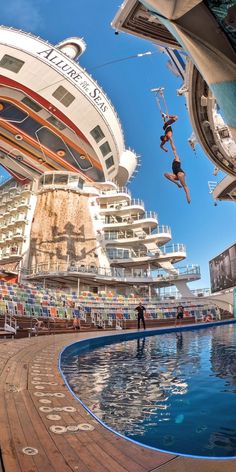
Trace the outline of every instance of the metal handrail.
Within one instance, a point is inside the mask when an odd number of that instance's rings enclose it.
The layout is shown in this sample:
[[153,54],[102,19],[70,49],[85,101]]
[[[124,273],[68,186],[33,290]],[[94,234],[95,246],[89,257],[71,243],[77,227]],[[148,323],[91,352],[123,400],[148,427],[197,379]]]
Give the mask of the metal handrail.
[[101,190],[99,197],[104,196],[116,195],[122,193],[124,193],[130,196],[131,196],[131,194],[130,190],[126,187],[120,187],[120,188],[108,190]]
[[26,271],[25,270],[26,275],[34,276],[35,275],[44,275],[55,273],[69,273],[73,272],[85,274],[95,274],[101,277],[122,278],[135,278],[137,281],[137,278],[166,279],[171,279],[179,277],[177,276],[190,275],[200,275],[200,267],[196,265],[182,267],[180,268],[173,268],[174,273],[167,273],[162,269],[155,271],[155,275],[152,275],[152,273],[146,269],[134,269],[136,268],[129,269],[113,267],[107,268],[76,265],[72,264],[68,262],[51,264],[50,262],[46,263],[39,264]]
[[171,245],[165,246],[167,245],[162,246],[161,251],[162,254],[167,254],[177,252],[186,252],[186,246],[184,244],[180,243],[176,243]]
[[[117,221],[115,216],[109,216],[111,217],[106,216],[105,218],[102,218],[102,222],[107,225],[108,224],[124,224],[122,223],[128,224],[132,224],[133,222],[140,221],[147,219],[155,219],[157,222],[158,216],[157,218],[157,213],[152,211],[145,211],[144,213],[140,214],[121,217],[121,221]],[[113,219],[113,221],[108,221],[111,219]]]

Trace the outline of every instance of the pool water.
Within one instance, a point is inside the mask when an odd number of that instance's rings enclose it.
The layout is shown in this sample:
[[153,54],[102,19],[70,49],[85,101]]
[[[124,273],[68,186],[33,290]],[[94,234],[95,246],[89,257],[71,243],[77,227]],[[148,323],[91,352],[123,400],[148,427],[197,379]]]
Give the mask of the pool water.
[[70,355],[70,349],[62,358],[62,370],[72,390],[96,416],[114,430],[136,441],[149,446],[174,453],[208,457],[236,457],[236,325],[230,324],[225,326],[150,336],[88,350],[74,352]]

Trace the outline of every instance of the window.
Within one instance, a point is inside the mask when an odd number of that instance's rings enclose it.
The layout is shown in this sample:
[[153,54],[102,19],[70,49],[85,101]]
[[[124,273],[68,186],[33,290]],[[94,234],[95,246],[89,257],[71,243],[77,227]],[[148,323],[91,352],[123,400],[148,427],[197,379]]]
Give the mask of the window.
[[53,179],[53,175],[51,174],[45,174],[44,177],[44,185],[52,185]]
[[105,136],[99,125],[97,125],[90,133],[94,139],[97,143],[101,141]]
[[50,116],[47,120],[48,122],[60,130],[64,130],[66,127],[66,125],[65,125],[60,121],[53,116]]
[[111,156],[107,159],[106,159],[105,163],[107,168],[108,169],[114,165],[114,161],[113,156]]
[[29,98],[28,97],[24,97],[22,100],[23,103],[36,112],[40,112],[38,111],[42,110],[42,107],[35,102]]
[[65,106],[68,107],[75,99],[75,97],[62,86],[59,86],[52,95]]
[[68,175],[66,174],[54,174],[54,184],[60,184],[67,185],[68,181]]
[[83,179],[79,177],[78,182],[78,188],[83,189],[84,184],[84,180]]
[[1,101],[1,108],[0,113],[1,119],[11,122],[16,123],[23,123],[28,117],[29,116],[27,112],[20,109],[10,102],[3,100],[5,101]]
[[2,67],[13,72],[18,73],[24,64],[24,61],[20,60],[7,54],[3,56],[0,62],[0,67]]
[[111,149],[108,142],[106,142],[100,146],[100,150],[101,150],[103,156],[105,156],[111,152]]

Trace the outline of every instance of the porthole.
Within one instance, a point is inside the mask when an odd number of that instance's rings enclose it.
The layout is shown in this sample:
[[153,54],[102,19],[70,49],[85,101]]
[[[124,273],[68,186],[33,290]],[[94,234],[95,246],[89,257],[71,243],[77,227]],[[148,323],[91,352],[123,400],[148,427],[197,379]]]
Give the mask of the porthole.
[[65,157],[65,153],[66,154],[64,150],[58,150],[57,153],[58,156],[61,157]]

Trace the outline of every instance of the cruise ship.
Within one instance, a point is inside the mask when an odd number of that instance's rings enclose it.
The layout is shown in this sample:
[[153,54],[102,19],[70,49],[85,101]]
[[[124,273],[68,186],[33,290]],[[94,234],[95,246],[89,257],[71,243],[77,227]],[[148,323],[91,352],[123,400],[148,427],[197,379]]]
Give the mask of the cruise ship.
[[163,287],[175,285],[183,296],[191,294],[187,283],[200,278],[200,268],[196,265],[185,267],[182,263],[186,257],[185,244],[173,244],[170,226],[161,225],[155,212],[146,211],[143,201],[132,196],[126,185],[139,164],[137,155],[125,146],[122,128],[115,110],[105,93],[89,73],[80,66],[78,60],[86,48],[85,40],[78,38],[69,38],[54,46],[38,37],[15,29],[0,26],[1,55],[0,60],[0,115],[1,137],[0,163],[12,176],[1,184],[0,219],[0,262],[2,279],[70,290],[100,292],[128,295],[134,293],[138,296],[153,296]]

